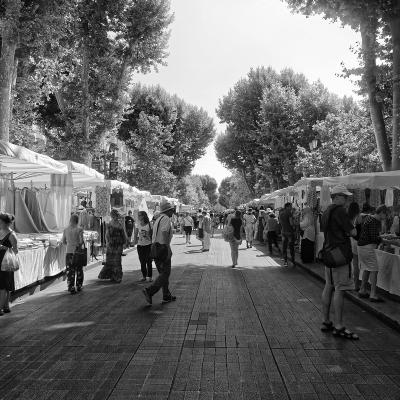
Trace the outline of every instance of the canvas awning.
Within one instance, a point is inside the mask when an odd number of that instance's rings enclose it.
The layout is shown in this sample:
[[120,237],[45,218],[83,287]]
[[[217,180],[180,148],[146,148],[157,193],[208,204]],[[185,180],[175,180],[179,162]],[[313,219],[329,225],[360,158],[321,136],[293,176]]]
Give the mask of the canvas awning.
[[395,171],[352,174],[346,176],[342,176],[334,177],[324,178],[323,183],[324,186],[335,186],[339,184],[343,184],[350,189],[362,188],[377,189],[396,188],[400,188],[400,171],[399,170]]
[[39,154],[21,146],[16,145],[0,140],[0,174],[12,174],[12,178],[15,180],[19,180],[24,179],[28,181],[35,177],[53,174],[68,174],[68,169],[66,165],[47,156],[42,154]]
[[86,187],[100,185],[104,182],[104,175],[93,169],[84,164],[81,164],[73,161],[65,160],[59,161],[68,167],[68,172],[72,174],[73,185],[75,188],[82,187]]

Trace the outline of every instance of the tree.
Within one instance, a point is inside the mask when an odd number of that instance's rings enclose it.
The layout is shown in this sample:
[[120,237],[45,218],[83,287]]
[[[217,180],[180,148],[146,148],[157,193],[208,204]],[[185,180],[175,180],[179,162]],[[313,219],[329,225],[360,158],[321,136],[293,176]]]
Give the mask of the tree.
[[[361,90],[368,95],[370,116],[373,124],[376,142],[384,170],[400,168],[399,152],[400,128],[400,0],[315,0],[311,1],[305,0],[286,0],[293,10],[307,15],[314,14],[321,14],[326,18],[334,21],[338,20],[360,32],[361,38],[361,46],[360,53],[362,62],[361,67],[362,75]],[[391,85],[391,123],[385,125],[385,110],[384,89]],[[358,73],[358,70],[346,70],[346,74]],[[384,81],[390,76],[390,84]],[[391,126],[391,139],[388,132]],[[378,57],[381,65],[377,64]]]
[[217,191],[218,185],[216,180],[208,175],[201,175],[197,177],[199,177],[201,181],[201,188],[208,198],[209,204],[212,206],[216,204],[218,198]]
[[218,189],[219,193],[219,203],[223,206],[227,208],[233,208],[245,203],[249,201],[253,198],[245,182],[243,177],[238,173],[234,173],[231,177],[224,178],[221,183]]
[[222,180],[220,185],[218,189],[219,194],[218,201],[220,204],[226,208],[229,208],[230,204],[230,193],[231,177],[227,177]]

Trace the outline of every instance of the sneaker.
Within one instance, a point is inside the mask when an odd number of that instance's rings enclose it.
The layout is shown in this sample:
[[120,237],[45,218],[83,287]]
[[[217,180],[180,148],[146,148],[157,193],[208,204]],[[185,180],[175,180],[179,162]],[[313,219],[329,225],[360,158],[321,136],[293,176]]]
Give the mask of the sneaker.
[[286,261],[285,260],[283,266],[286,267],[288,267],[288,262]]
[[153,281],[152,277],[147,277],[147,281],[149,282],[153,282]]
[[148,292],[147,289],[143,289],[142,293],[143,293],[145,297],[147,302],[151,305],[152,303],[152,298]]
[[76,291],[75,287],[72,287],[68,289],[71,295],[75,294],[76,292]]
[[163,298],[162,302],[163,304],[168,303],[174,301],[176,301],[176,296],[169,295],[171,296],[164,298]]
[[77,286],[76,288],[77,292],[81,292],[82,290],[82,286]]
[[140,279],[140,282],[146,282],[146,277],[142,277],[144,278]]

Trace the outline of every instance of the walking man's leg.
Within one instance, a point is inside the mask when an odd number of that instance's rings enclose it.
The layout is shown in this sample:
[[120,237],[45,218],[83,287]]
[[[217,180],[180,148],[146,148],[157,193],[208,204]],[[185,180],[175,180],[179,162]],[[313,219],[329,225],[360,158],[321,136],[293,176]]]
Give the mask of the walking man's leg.
[[295,240],[294,235],[291,235],[289,241],[289,246],[291,258],[291,260],[293,264],[294,267],[295,265],[295,250],[294,246]]
[[83,266],[78,266],[80,267],[76,267],[76,287],[77,291],[81,291],[83,285],[84,277]]
[[283,246],[282,251],[283,255],[284,265],[287,266],[287,250],[289,239],[287,235],[283,234]]

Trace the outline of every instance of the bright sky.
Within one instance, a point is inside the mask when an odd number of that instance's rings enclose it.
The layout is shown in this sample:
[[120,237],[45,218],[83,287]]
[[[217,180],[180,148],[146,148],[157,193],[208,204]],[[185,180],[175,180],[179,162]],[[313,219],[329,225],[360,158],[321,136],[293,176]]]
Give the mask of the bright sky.
[[[188,102],[204,108],[215,120],[215,125],[218,132],[224,132],[224,126],[220,124],[215,112],[219,100],[240,78],[245,76],[252,67],[263,66],[271,66],[278,71],[286,67],[291,67],[297,72],[303,72],[311,82],[320,79],[332,92],[342,95],[352,95],[353,86],[350,81],[334,76],[342,70],[340,64],[343,60],[348,67],[356,64],[356,58],[349,48],[359,40],[358,33],[316,17],[309,18],[299,15],[290,13],[285,3],[278,0],[171,0],[171,8],[175,15],[175,20],[171,27],[168,66],[160,68],[158,73],[153,73],[138,77],[139,81],[145,84],[159,84],[172,94],[176,94]],[[219,182],[230,173],[216,159],[212,144],[204,156],[196,164],[193,173],[213,176]]]

